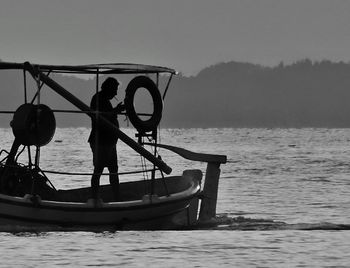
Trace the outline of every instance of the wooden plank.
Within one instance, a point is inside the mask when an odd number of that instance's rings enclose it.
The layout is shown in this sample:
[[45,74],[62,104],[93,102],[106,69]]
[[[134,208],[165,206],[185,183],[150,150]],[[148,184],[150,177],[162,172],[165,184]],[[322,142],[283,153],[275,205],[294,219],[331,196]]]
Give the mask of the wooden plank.
[[152,143],[144,143],[145,145],[156,146],[160,148],[163,148],[174,152],[186,159],[194,161],[218,163],[223,164],[227,162],[227,156],[225,155],[218,155],[212,154],[198,153],[187,150],[182,148],[169,145],[162,144],[158,144],[156,145]]

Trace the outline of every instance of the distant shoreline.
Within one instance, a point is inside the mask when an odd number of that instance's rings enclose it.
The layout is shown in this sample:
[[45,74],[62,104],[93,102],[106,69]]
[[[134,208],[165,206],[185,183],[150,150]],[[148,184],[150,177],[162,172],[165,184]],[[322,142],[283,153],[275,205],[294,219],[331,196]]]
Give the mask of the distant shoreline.
[[[161,127],[168,128],[333,128],[350,128],[350,63],[325,61],[313,61],[305,59],[288,65],[281,63],[273,68],[244,62],[227,62],[214,65],[202,70],[195,76],[190,77],[178,75],[173,78],[165,100]],[[22,73],[8,72],[0,72],[0,80],[2,84],[0,95],[3,111],[15,111],[23,101],[22,90],[23,86]],[[70,90],[85,103],[89,103],[91,97],[95,91],[96,82],[92,79],[86,80],[70,76],[55,75],[54,79],[60,84]],[[55,113],[58,127],[89,127],[90,119],[86,116]],[[44,90],[40,101],[53,109],[77,110],[51,90]],[[120,79],[122,84],[120,99],[122,102],[129,79],[122,75]],[[1,115],[0,120],[0,126],[8,128],[12,115]],[[162,92],[168,80],[164,77],[160,77],[159,84]],[[119,121],[122,126],[126,124],[124,116],[120,116]],[[144,110],[146,104],[140,103],[140,111]]]

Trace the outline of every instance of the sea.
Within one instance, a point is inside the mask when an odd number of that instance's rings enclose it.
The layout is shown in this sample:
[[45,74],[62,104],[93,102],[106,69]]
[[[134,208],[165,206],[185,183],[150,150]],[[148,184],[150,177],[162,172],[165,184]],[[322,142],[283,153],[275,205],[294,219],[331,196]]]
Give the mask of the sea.
[[[279,129],[229,128],[218,128],[194,129],[161,129],[159,142],[181,147],[196,152],[227,155],[228,162],[222,165],[217,204],[217,224],[178,231],[118,231],[70,232],[30,231],[14,226],[12,230],[0,229],[0,267],[350,267],[350,129],[302,128]],[[57,189],[66,189],[90,185],[90,176],[84,174],[92,172],[92,158],[88,142],[89,128],[58,128],[51,142],[40,148],[40,166]],[[119,171],[125,172],[144,168],[144,162],[140,156],[119,140],[118,145]],[[172,175],[181,174],[184,169],[200,169],[205,173],[206,163],[192,162],[166,150],[159,150],[161,157],[173,170]],[[9,150],[13,140],[12,130],[0,129],[2,138],[1,149]],[[120,176],[121,181],[144,179],[142,174],[134,175]],[[18,160],[25,163],[28,153],[24,150]],[[80,173],[80,175],[60,175],[51,172],[67,172]],[[135,135],[132,129],[125,128],[125,132],[134,139]],[[108,183],[108,178],[104,176],[101,183]],[[1,158],[7,154],[2,152]]]

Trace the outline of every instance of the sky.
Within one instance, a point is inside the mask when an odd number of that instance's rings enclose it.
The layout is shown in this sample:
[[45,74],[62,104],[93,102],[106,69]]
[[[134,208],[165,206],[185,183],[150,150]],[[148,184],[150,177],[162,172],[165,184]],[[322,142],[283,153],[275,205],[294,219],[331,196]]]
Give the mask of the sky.
[[350,1],[346,0],[191,0],[50,0],[0,0],[0,59],[4,61],[19,62],[30,61],[34,63],[51,64],[78,64],[124,62],[141,63],[171,67],[186,75],[194,75],[204,68],[220,62],[240,61],[272,66],[283,62],[288,64],[308,57],[313,60],[350,61]]

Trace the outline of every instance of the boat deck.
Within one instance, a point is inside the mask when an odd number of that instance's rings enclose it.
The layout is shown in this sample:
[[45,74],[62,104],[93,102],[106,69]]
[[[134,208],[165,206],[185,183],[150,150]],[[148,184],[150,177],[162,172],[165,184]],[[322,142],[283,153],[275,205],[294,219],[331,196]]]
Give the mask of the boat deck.
[[[154,180],[154,194],[160,196],[165,196],[186,190],[189,186],[188,184],[188,180],[181,180],[182,176],[173,177],[161,178]],[[134,181],[132,182],[125,182],[120,184],[120,192],[121,196],[119,201],[141,200],[143,196],[150,193],[151,185],[151,181]],[[66,190],[58,190],[57,195],[54,199],[58,201],[67,202],[85,202],[89,198],[90,194],[90,187],[83,188],[74,189]],[[101,199],[105,202],[110,202],[115,201],[114,198],[111,186],[109,185],[100,185],[99,191]]]

